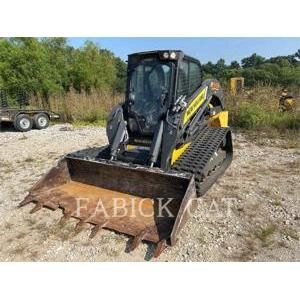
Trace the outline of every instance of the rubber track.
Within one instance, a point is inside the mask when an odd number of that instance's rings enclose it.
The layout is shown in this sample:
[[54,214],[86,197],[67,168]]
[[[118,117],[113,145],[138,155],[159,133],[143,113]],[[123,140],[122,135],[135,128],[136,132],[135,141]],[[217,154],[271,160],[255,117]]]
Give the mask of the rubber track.
[[205,126],[199,133],[193,142],[174,164],[171,169],[180,172],[194,174],[196,186],[198,196],[203,196],[205,193],[217,179],[224,172],[231,162],[232,157],[231,134],[230,137],[229,145],[226,145],[226,156],[221,165],[214,170],[209,170],[209,163],[214,154],[220,148],[228,133],[230,134],[230,128],[216,127],[211,127]]

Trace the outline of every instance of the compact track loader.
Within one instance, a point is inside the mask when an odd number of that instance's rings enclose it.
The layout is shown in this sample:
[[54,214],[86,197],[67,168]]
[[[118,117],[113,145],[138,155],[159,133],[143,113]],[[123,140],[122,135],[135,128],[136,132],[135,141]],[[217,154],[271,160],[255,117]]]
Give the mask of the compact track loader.
[[213,79],[203,81],[200,62],[180,51],[167,50],[130,54],[128,60],[128,75],[125,101],[113,109],[108,119],[107,128],[108,145],[102,148],[86,149],[67,155],[32,188],[20,206],[33,202],[37,205],[31,210],[34,212],[44,207],[63,210],[62,224],[71,217],[80,220],[75,229],[79,232],[86,223],[92,225],[91,238],[102,228],[110,229],[133,237],[128,251],[134,250],[142,240],[157,244],[152,256],[157,257],[167,245],[175,245],[180,231],[197,206],[197,197],[203,196],[232,162],[232,146],[231,131],[228,125],[228,114],[224,106],[223,92],[218,81]]

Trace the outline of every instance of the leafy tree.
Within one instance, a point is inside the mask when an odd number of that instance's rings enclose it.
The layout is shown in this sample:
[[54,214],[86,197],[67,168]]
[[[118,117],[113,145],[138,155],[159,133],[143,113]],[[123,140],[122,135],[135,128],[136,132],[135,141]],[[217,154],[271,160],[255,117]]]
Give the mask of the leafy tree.
[[218,60],[215,67],[216,67],[216,73],[217,77],[221,77],[220,76],[225,69],[226,69],[225,60],[221,58],[221,59]]
[[46,38],[42,39],[42,44],[48,54],[49,63],[50,63],[55,74],[56,80],[62,87],[64,91],[69,91],[72,85],[72,81],[71,74],[73,60],[72,53],[72,47],[68,46],[66,38],[61,37],[57,38]]
[[294,56],[299,63],[300,57],[300,49],[298,49],[298,50],[295,54]]
[[34,94],[40,94],[46,102],[52,92],[56,92],[60,90],[60,85],[57,81],[54,70],[49,61],[47,52],[38,40],[34,38],[14,38],[2,41],[1,40],[0,49],[0,59],[2,63],[0,67],[0,72],[4,87],[7,89],[10,94],[15,95],[21,89],[23,89]]
[[91,42],[87,42],[82,48],[78,49],[69,46],[66,38],[2,38],[0,41],[0,88],[5,88],[11,96],[15,96],[18,90],[22,89],[34,95],[40,95],[44,100],[46,104],[51,94],[63,93],[69,91],[73,88],[79,92],[84,91],[88,93],[93,89],[100,90],[108,90],[120,92],[124,92],[126,79],[126,63],[116,57],[109,51],[101,48],[97,45]]
[[300,49],[294,55],[272,57],[266,60],[264,57],[254,54],[241,60],[241,65],[236,61],[232,61],[228,67],[223,59],[218,60],[216,64],[209,62],[203,65],[204,78],[214,77],[220,80],[225,86],[231,77],[244,76],[247,87],[259,83],[271,85],[279,85],[283,86],[292,85],[299,85],[300,78],[299,74],[300,70]]
[[[104,90],[121,93],[125,91],[126,81],[126,63],[109,51],[92,42],[86,42],[82,48],[74,48],[69,45],[66,38],[0,38],[0,88],[6,89],[10,97],[14,97],[21,88],[29,93],[42,97],[46,106],[50,96],[56,94],[62,94],[74,89],[79,93],[83,92],[90,93],[93,89],[102,91]],[[210,62],[202,65],[204,78],[217,78],[225,85],[231,77],[241,76],[245,77],[246,85],[250,86],[259,82],[274,85],[300,85],[300,49],[293,54],[284,56],[278,56],[267,59],[254,53],[250,56],[242,59],[241,64],[233,60],[228,66],[222,58],[215,63]]]
[[117,70],[116,76],[116,80],[114,85],[114,89],[118,92],[122,92],[125,90],[126,86],[127,68],[127,66],[120,58],[116,57],[115,60],[116,72]]
[[117,69],[115,63],[112,53],[106,50],[100,50],[94,43],[90,42],[86,42],[83,48],[76,50],[73,68],[74,84],[74,88],[79,92],[83,89],[86,93],[90,92],[92,88],[98,89],[107,90],[113,87],[116,80],[117,73]]
[[233,61],[232,61],[229,67],[231,69],[240,69],[241,67],[239,63],[235,60]]
[[244,68],[254,67],[258,67],[260,65],[264,63],[265,59],[264,57],[260,56],[255,53],[248,57],[247,57],[241,60],[242,66]]
[[213,63],[209,61],[207,64],[202,65],[203,70],[204,74],[211,74],[213,78],[214,77],[216,76],[216,68],[214,64]]

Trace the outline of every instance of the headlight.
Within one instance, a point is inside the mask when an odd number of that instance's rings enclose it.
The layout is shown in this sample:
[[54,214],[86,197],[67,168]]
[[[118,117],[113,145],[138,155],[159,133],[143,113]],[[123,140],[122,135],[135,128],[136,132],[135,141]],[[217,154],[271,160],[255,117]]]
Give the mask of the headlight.
[[166,59],[170,58],[169,57],[169,53],[168,52],[164,52],[163,54],[163,58]]
[[176,57],[176,52],[171,52],[170,54],[170,58],[173,59],[177,58]]

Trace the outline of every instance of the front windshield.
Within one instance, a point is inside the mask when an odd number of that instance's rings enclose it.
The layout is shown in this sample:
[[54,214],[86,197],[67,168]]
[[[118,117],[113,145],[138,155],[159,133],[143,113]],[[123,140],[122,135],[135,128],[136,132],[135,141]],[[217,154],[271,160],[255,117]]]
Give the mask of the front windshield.
[[145,118],[145,127],[148,128],[155,126],[158,121],[160,108],[162,101],[162,97],[167,97],[168,91],[169,91],[171,70],[170,63],[166,62],[161,62],[154,58],[147,58],[140,61],[138,65],[136,65],[131,73],[129,97],[132,103],[131,109],[137,116]]

